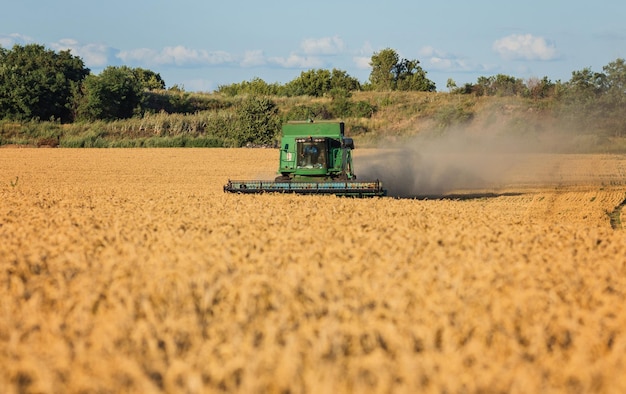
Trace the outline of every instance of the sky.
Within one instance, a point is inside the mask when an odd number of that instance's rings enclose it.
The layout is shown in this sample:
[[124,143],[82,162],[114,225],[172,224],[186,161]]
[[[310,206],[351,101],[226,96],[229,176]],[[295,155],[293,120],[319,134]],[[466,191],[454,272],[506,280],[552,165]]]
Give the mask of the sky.
[[260,78],[269,83],[287,83],[310,69],[340,69],[363,83],[368,81],[371,70],[369,63],[375,53],[387,48],[395,50],[401,59],[418,60],[439,91],[446,91],[449,78],[458,86],[476,82],[478,78],[503,74],[526,80],[546,77],[552,81],[569,81],[573,72],[588,68],[599,73],[609,63],[626,55],[626,0],[578,0],[440,0],[436,1],[398,0],[391,2],[363,0],[279,0],[269,1],[247,0],[117,0],[19,0],[0,3],[0,46],[10,50],[14,45],[39,44],[56,51],[69,49],[96,75],[106,67],[124,65],[148,69],[160,74],[168,88],[177,85],[187,91],[212,92],[220,86]]

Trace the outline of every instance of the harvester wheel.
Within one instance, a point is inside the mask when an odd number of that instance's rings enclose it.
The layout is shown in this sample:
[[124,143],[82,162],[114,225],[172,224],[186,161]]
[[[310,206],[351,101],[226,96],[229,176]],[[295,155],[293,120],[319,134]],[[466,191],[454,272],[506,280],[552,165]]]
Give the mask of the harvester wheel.
[[282,175],[275,178],[276,183],[277,182],[288,182],[292,179],[288,176],[290,175]]
[[[334,179],[341,181],[346,181],[350,178],[348,176],[345,172],[340,174]],[[353,178],[356,178],[354,175]]]

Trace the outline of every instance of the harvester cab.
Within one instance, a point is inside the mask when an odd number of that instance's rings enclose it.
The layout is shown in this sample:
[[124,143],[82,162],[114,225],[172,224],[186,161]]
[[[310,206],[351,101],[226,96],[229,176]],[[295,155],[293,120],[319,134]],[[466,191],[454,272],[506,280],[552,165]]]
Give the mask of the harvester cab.
[[344,123],[325,123],[300,122],[284,124],[282,131],[280,162],[278,171],[281,175],[275,181],[295,181],[302,180],[309,181],[313,178],[322,178],[326,180],[350,180],[356,178],[352,170],[352,156],[351,152],[354,147],[353,140],[344,136]]
[[352,154],[355,142],[350,138],[344,136],[344,122],[308,122],[289,122],[283,125],[280,146],[278,176],[273,180],[262,181],[258,180],[246,181],[239,181],[229,180],[224,187],[224,192],[247,193],[280,192],[285,193],[314,194],[330,194],[361,197],[368,196],[382,196],[387,194],[380,181],[356,181],[356,177],[353,171]]

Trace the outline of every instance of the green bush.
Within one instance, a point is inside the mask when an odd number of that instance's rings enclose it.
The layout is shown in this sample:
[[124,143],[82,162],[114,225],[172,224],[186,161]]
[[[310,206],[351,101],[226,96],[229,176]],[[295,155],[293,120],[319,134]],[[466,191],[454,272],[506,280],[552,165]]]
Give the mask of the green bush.
[[473,115],[473,112],[467,110],[463,105],[459,104],[454,105],[447,105],[440,108],[435,115],[438,127],[443,128],[447,128],[451,126],[465,123],[472,119]]
[[376,111],[376,107],[368,102],[366,101],[358,101],[352,105],[352,116],[356,117],[371,118]]
[[293,107],[287,112],[285,116],[285,120],[306,120],[310,119],[319,120],[326,120],[334,118],[333,113],[325,104],[319,103],[313,103],[309,105],[297,105]]

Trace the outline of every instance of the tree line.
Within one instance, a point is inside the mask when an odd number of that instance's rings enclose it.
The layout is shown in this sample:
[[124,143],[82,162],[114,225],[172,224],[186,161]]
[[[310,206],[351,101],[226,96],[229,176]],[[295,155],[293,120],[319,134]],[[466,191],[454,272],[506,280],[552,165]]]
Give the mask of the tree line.
[[57,120],[65,123],[77,120],[111,120],[131,117],[139,112],[144,98],[144,90],[165,89],[165,84],[160,75],[149,70],[124,66],[120,67],[107,67],[98,75],[92,74],[81,58],[73,55],[68,51],[55,52],[37,44],[31,44],[24,46],[16,45],[10,50],[0,47],[0,118],[19,120]]
[[[23,46],[15,45],[11,50],[0,47],[0,119],[29,120],[54,120],[62,122],[126,119],[150,111],[186,112],[201,109],[184,100],[176,100],[176,95],[183,90],[176,86],[170,89],[173,94],[166,100],[149,93],[166,89],[165,82],[158,73],[146,69],[123,66],[108,66],[98,75],[92,74],[80,57],[72,55],[69,50],[56,52],[36,43]],[[435,84],[426,77],[426,73],[419,65],[419,61],[400,59],[395,50],[385,49],[372,56],[372,72],[369,84],[363,84],[343,70],[329,70],[319,69],[302,72],[299,77],[285,84],[269,84],[260,79],[219,86],[216,92],[231,96],[246,94],[285,96],[331,96],[344,104],[351,92],[370,89],[377,90],[404,90],[435,91]]]
[[302,72],[297,78],[285,84],[275,83],[269,84],[259,78],[255,78],[249,81],[218,86],[217,92],[232,96],[243,94],[258,94],[289,97],[294,96],[328,97],[346,96],[347,93],[357,91],[418,91],[433,92],[437,89],[435,83],[427,78],[427,73],[420,65],[419,60],[411,60],[400,58],[395,50],[388,48],[372,54],[370,64],[372,68],[368,83],[362,83],[342,70],[314,69]]
[[[56,52],[37,44],[15,45],[11,50],[0,47],[0,119],[19,121],[51,121],[63,123],[103,121],[107,122],[143,116],[147,113],[195,113],[199,111],[224,109],[233,102],[211,98],[209,94],[201,100],[196,100],[181,88],[174,86],[166,90],[166,84],[159,74],[150,70],[125,66],[109,66],[97,75],[91,73],[80,57],[72,55],[69,50]],[[225,97],[252,97],[238,102],[236,114],[238,135],[237,144],[259,141],[266,142],[272,139],[267,135],[268,127],[275,128],[276,105],[268,96],[289,97],[296,96],[327,97],[331,99],[330,105],[313,103],[294,107],[282,120],[311,118],[348,117],[363,118],[371,116],[376,110],[375,105],[366,101],[354,102],[351,98],[355,91],[411,91],[434,92],[436,87],[420,64],[419,60],[401,58],[394,49],[386,48],[373,54],[370,61],[371,71],[368,82],[362,83],[341,69],[314,69],[301,72],[298,77],[284,84],[266,82],[259,78],[217,87],[216,94]],[[574,114],[575,122],[592,127],[600,126],[618,136],[626,135],[626,65],[624,59],[617,59],[603,67],[603,72],[595,72],[588,68],[572,72],[571,80],[554,82],[545,77],[525,80],[502,74],[478,78],[476,82],[459,86],[450,78],[447,83],[450,94],[481,96],[515,96],[533,99],[553,99],[556,110]]]

